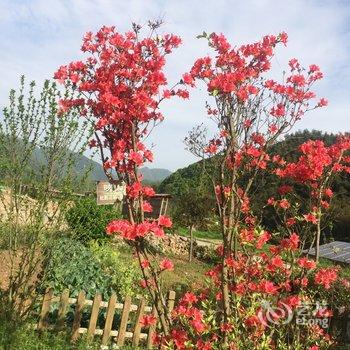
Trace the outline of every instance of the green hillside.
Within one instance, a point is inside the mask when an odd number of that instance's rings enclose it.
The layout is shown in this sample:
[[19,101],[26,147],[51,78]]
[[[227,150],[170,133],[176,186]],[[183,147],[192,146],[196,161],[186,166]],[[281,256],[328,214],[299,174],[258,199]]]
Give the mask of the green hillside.
[[[73,154],[68,152],[72,157],[73,161],[73,171],[77,176],[88,173],[88,180],[91,184],[96,181],[105,180],[106,178],[101,163],[98,162],[82,154]],[[169,170],[160,168],[152,168],[144,167],[139,170],[144,177],[144,181],[148,183],[159,183],[172,174]],[[40,173],[42,167],[45,166],[46,160],[45,151],[39,148],[35,148],[32,153],[31,157],[30,166],[31,170],[35,173]],[[6,163],[6,155],[0,148],[0,156],[2,163]],[[61,172],[64,171],[66,165],[60,165],[64,167],[58,170]]]
[[[74,168],[77,173],[81,173],[85,171],[85,170],[89,170],[89,178],[93,181],[105,180],[106,178],[102,166],[99,162],[95,161],[94,160],[83,155],[76,155],[76,159],[74,164]],[[150,183],[158,183],[162,181],[170,175],[172,174],[169,170],[160,168],[154,168],[142,167],[139,172],[144,176],[144,181]]]

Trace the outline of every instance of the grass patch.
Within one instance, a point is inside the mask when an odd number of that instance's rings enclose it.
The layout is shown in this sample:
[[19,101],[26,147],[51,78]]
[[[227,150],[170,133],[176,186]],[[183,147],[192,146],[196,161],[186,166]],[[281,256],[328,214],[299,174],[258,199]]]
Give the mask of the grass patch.
[[213,266],[211,265],[200,261],[194,258],[191,263],[186,258],[176,257],[170,257],[173,262],[175,266],[173,271],[168,271],[164,272],[163,280],[165,288],[169,290],[176,290],[182,288],[190,289],[207,286],[206,280],[204,278],[204,273],[208,271]]
[[[221,240],[221,236],[220,233],[216,232],[209,231],[205,231],[195,230],[197,231],[193,231],[194,238],[201,239],[207,239],[212,240],[210,239],[217,240]],[[176,229],[175,233],[181,236],[189,237],[189,230],[188,228],[178,227],[180,228]]]
[[70,342],[70,338],[69,334],[44,332],[40,334],[36,331],[31,329],[26,325],[22,326],[15,330],[7,328],[6,323],[0,326],[0,350],[73,350],[99,350],[100,346],[98,342],[88,343],[82,336],[74,345]]
[[[198,286],[205,287],[206,283],[203,277],[205,272],[212,268],[212,265],[195,259],[190,263],[186,257],[173,256],[167,255],[174,263],[174,271],[165,271],[163,274],[163,283],[165,290],[177,290],[185,288],[191,288],[194,286]],[[135,260],[136,258],[133,254],[130,248],[127,247],[123,248],[119,250],[120,257],[122,258],[125,263],[127,263]],[[160,255],[156,257],[160,261],[165,257]]]

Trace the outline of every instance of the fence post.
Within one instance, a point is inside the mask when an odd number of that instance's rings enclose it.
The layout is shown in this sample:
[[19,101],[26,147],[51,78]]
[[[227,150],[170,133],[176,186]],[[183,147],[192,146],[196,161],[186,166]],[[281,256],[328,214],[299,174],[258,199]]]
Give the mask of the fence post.
[[102,300],[102,296],[100,294],[96,294],[94,298],[89,323],[87,334],[88,341],[89,340],[90,340],[94,337],[96,326],[97,321],[99,313],[100,305]]
[[62,330],[64,327],[66,312],[69,300],[69,290],[67,289],[65,290],[64,290],[60,298],[60,303],[58,313],[57,327],[56,325],[57,330]]
[[132,344],[133,347],[137,347],[139,344],[140,335],[142,326],[141,323],[140,323],[144,314],[145,303],[145,299],[142,297],[139,302],[137,312],[135,324],[133,333]]
[[[149,327],[147,339],[147,349],[151,349],[152,347],[152,341],[153,335],[156,329],[157,323],[156,321],[155,324],[150,325]],[[151,314],[155,316],[157,319],[157,314],[156,307],[153,305]]]
[[168,310],[169,314],[171,313],[174,307],[175,303],[175,299],[176,295],[175,291],[169,291],[167,303]]
[[40,312],[40,317],[37,329],[40,331],[45,329],[47,327],[48,323],[48,317],[50,310],[51,301],[53,297],[53,289],[51,288],[47,288],[43,299],[41,313]]
[[125,335],[126,330],[129,317],[131,302],[131,298],[130,296],[126,296],[124,302],[121,318],[120,327],[119,325],[118,335],[116,343],[117,346],[121,346],[124,345]]
[[79,336],[79,330],[82,316],[82,312],[84,307],[85,301],[85,292],[81,290],[78,295],[73,323],[71,341],[72,339],[72,342],[76,341]]
[[103,332],[102,341],[101,345],[107,345],[110,335],[111,330],[112,328],[113,320],[115,312],[116,301],[116,295],[114,294],[113,293],[109,301],[107,311],[106,317],[104,330]]

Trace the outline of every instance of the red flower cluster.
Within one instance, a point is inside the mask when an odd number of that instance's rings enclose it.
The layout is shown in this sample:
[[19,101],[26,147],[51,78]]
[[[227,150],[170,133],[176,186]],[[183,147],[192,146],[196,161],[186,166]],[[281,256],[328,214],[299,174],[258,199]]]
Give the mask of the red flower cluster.
[[[310,281],[328,289],[338,280],[337,271],[331,268],[319,269],[315,261],[304,257],[300,257],[294,260],[289,258],[298,253],[299,238],[295,233],[288,238],[283,240],[279,246],[271,246],[267,249],[263,243],[264,252],[257,256],[252,253],[256,250],[249,251],[249,246],[244,241],[240,242],[245,249],[235,258],[233,256],[225,261],[226,265],[229,269],[229,288],[233,296],[232,305],[237,305],[237,317],[236,321],[216,323],[212,316],[215,305],[221,305],[222,295],[220,287],[222,282],[220,264],[206,273],[213,283],[209,288],[197,293],[189,292],[185,293],[172,313],[173,326],[170,336],[157,337],[157,344],[163,344],[167,348],[185,350],[191,343],[194,348],[217,349],[217,341],[227,333],[230,348],[239,349],[245,344],[250,344],[251,348],[274,333],[274,329],[290,317],[292,310],[296,310],[304,302],[311,302],[311,295],[307,291]],[[303,339],[306,345],[330,340],[329,336],[322,328],[317,328],[317,333],[311,339]],[[332,316],[332,310],[326,309],[318,312],[315,317],[323,318]],[[242,322],[246,332],[249,332],[249,339],[242,339]],[[262,309],[261,300],[269,301],[269,309]],[[222,256],[223,250],[218,248],[218,255]],[[274,343],[272,339],[270,346],[274,349]],[[304,332],[309,334],[310,329]]]
[[[299,149],[302,154],[297,162],[287,164],[283,167],[276,170],[276,174],[284,178],[290,178],[302,183],[310,182],[314,182],[318,180],[329,170],[336,172],[344,171],[350,173],[350,164],[347,159],[342,157],[346,151],[350,150],[350,137],[345,136],[343,137],[339,137],[336,143],[330,146],[326,146],[323,141],[318,140],[314,141],[311,140],[301,145]],[[332,194],[331,191],[327,188],[327,193],[325,193],[329,198]],[[343,164],[339,162],[343,160]]]
[[[270,70],[275,48],[280,43],[286,44],[288,36],[283,32],[276,36],[272,35],[266,36],[259,42],[238,47],[232,47],[224,36],[213,33],[205,36],[209,44],[216,52],[215,60],[210,57],[199,58],[195,62],[189,73],[186,73],[186,80],[191,86],[195,80],[201,80],[205,82],[208,92],[217,99],[222,99],[231,105],[232,113],[236,113],[236,122],[244,127],[245,150],[241,149],[241,156],[246,155],[255,158],[251,165],[264,169],[266,165],[266,159],[262,148],[276,133],[280,133],[289,126],[294,124],[309,109],[325,106],[327,101],[323,98],[311,108],[310,101],[317,96],[310,89],[312,84],[323,77],[319,67],[311,64],[308,70],[304,70],[296,59],[290,60],[290,74],[282,84],[267,78],[263,74]],[[222,124],[219,136],[211,140],[204,151],[210,155],[218,153],[226,143],[221,139],[231,137],[233,130],[229,130],[229,126]],[[266,120],[262,124],[267,125],[263,132],[252,132],[257,110],[262,111]],[[208,115],[216,121],[218,117],[218,109],[207,105]],[[227,161],[232,165],[232,158]],[[238,106],[240,106],[240,111],[238,114]],[[233,157],[238,157],[236,153]]]
[[[153,155],[140,140],[148,134],[147,125],[163,120],[163,116],[159,110],[159,103],[164,97],[168,98],[175,95],[185,97],[184,90],[161,90],[168,83],[164,73],[165,57],[181,44],[181,40],[178,36],[167,34],[161,36],[141,38],[137,30],[122,34],[116,31],[115,27],[103,27],[96,34],[87,33],[83,39],[82,51],[88,53],[89,57],[84,61],[73,62],[68,65],[60,67],[54,76],[60,82],[73,87],[81,98],[61,101],[61,113],[72,107],[80,107],[81,115],[94,121],[94,128],[96,132],[96,138],[90,143],[92,147],[107,148],[110,152],[110,157],[103,159],[105,169],[115,168],[120,174],[130,171],[134,165],[141,166],[144,162],[153,160]],[[131,136],[136,133],[136,138]]]
[[325,289],[329,289],[333,283],[337,280],[338,276],[337,270],[334,268],[323,268],[325,269],[320,269],[315,275],[315,282],[320,285],[322,285]]
[[151,315],[144,315],[141,320],[140,322],[143,327],[150,327],[148,326],[152,325],[156,324],[157,319],[154,315],[150,314]]
[[[306,292],[310,281],[328,290],[338,279],[336,269],[317,269],[316,262],[300,256],[300,241],[298,224],[302,223],[309,228],[321,220],[320,206],[326,208],[333,193],[327,186],[320,186],[321,178],[328,172],[350,171],[350,157],[343,156],[350,147],[350,137],[341,137],[334,146],[327,146],[319,141],[309,141],[300,147],[301,156],[297,162],[287,164],[280,156],[270,157],[266,149],[309,110],[328,105],[325,99],[310,103],[316,97],[310,86],[323,77],[319,67],[313,64],[304,70],[296,59],[289,60],[290,70],[283,83],[266,78],[276,46],[288,42],[286,33],[266,36],[259,42],[233,48],[222,34],[203,35],[215,52],[215,57],[198,58],[189,72],[184,74],[179,84],[195,87],[196,81],[203,80],[209,93],[215,99],[216,107],[207,106],[208,115],[217,123],[218,132],[207,144],[200,146],[200,151],[208,156],[223,154],[221,173],[215,191],[224,243],[217,251],[220,263],[205,274],[211,279],[211,288],[198,294],[186,292],[171,315],[163,304],[164,297],[157,277],[164,271],[174,269],[173,263],[166,257],[157,264],[150,260],[141,240],[149,234],[162,237],[172,225],[170,218],[161,215],[157,220],[144,219],[144,213],[153,211],[148,199],[155,195],[153,188],[142,185],[138,169],[144,162],[153,162],[153,155],[143,142],[154,126],[164,118],[158,107],[161,101],[176,95],[188,99],[188,90],[178,88],[166,89],[167,80],[164,74],[165,57],[182,42],[176,35],[152,35],[142,38],[138,27],[134,25],[134,30],[123,34],[117,32],[114,27],[103,27],[96,34],[87,33],[83,40],[82,51],[88,54],[88,58],[59,68],[55,75],[56,79],[73,89],[74,98],[61,100],[59,115],[75,107],[93,126],[95,137],[90,142],[90,147],[97,147],[100,151],[106,175],[114,182],[112,168],[126,184],[129,220],[114,220],[106,228],[107,234],[119,234],[135,247],[143,275],[141,286],[147,287],[160,317],[164,334],[155,337],[157,343],[176,349],[217,349],[224,343],[228,349],[254,348],[263,341],[267,348],[274,348],[286,340],[285,333],[275,332],[276,326],[267,327],[267,322],[281,320],[287,316],[281,309],[285,306],[293,310],[304,300],[314,297]],[[294,190],[289,184],[279,187],[279,194],[287,197],[279,199],[270,198],[268,203],[282,210],[287,234],[277,246],[265,247],[272,235],[258,226],[258,218],[253,215],[249,197],[250,185],[244,188],[236,185],[271,165],[277,167],[276,174],[282,178],[307,184],[311,187],[312,206],[302,215],[290,217],[289,213],[295,206],[290,198]],[[316,349],[315,340],[320,343],[329,336],[316,327],[312,333],[309,328],[294,338]],[[269,316],[262,312],[262,298],[278,310]],[[146,314],[141,322],[144,327],[156,324],[155,316]],[[342,285],[349,288],[349,281],[342,280]],[[313,339],[307,338],[314,332]],[[314,198],[320,198],[315,205]]]
[[106,228],[106,233],[110,235],[115,233],[120,234],[122,238],[129,240],[134,240],[140,237],[144,237],[151,233],[158,237],[162,237],[165,235],[164,228],[169,228],[173,225],[171,221],[168,217],[160,216],[158,220],[146,220],[141,223],[132,224],[127,220],[116,220],[109,223]]
[[174,269],[174,265],[172,261],[166,258],[161,261],[159,266],[162,271],[167,270],[172,270]]

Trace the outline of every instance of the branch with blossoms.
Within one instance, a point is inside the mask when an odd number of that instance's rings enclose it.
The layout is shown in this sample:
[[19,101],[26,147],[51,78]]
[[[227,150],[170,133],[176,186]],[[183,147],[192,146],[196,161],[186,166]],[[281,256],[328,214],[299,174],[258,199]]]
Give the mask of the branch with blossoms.
[[[280,187],[279,192],[281,198],[277,200],[270,198],[268,204],[283,212],[282,219],[282,225],[290,234],[297,227],[299,234],[305,241],[309,238],[309,252],[314,245],[315,249],[316,262],[319,260],[321,231],[322,233],[322,222],[325,215],[330,208],[333,192],[330,187],[334,176],[342,172],[346,173],[350,173],[350,157],[347,155],[350,150],[350,135],[339,135],[335,143],[330,146],[326,146],[323,141],[318,140],[306,142],[299,147],[301,155],[297,161],[289,163],[279,157],[275,158],[276,164],[275,174],[285,181],[292,183],[301,185],[307,195],[307,201],[301,207],[302,198],[298,198],[299,205],[293,207],[288,197],[296,197],[296,192],[293,186],[285,184]],[[311,239],[305,234],[303,234],[303,228],[311,233]]]
[[56,79],[75,92],[77,98],[61,100],[61,114],[72,108],[78,109],[82,117],[90,122],[94,130],[95,137],[90,140],[90,147],[99,149],[106,176],[112,184],[119,184],[122,180],[126,185],[126,203],[128,214],[127,220],[112,221],[106,228],[107,234],[118,234],[134,247],[144,278],[143,284],[149,291],[157,311],[164,333],[168,334],[171,321],[167,308],[159,277],[164,270],[173,268],[172,262],[166,259],[159,264],[150,258],[147,249],[147,236],[152,235],[159,237],[165,236],[165,230],[172,226],[171,220],[165,216],[161,216],[157,219],[145,219],[145,213],[150,213],[153,209],[148,199],[156,194],[151,187],[143,185],[139,169],[144,163],[153,161],[153,153],[143,142],[164,118],[159,109],[160,102],[175,96],[188,99],[188,91],[178,85],[185,85],[182,80],[170,89],[166,88],[167,80],[163,72],[167,55],[180,45],[181,39],[177,36],[170,34],[158,35],[156,32],[160,22],[149,22],[149,34],[142,37],[142,27],[134,24],[132,31],[122,34],[116,31],[115,27],[103,27],[95,34],[90,32],[85,35],[81,50],[88,55],[85,61],[78,61],[60,67],[55,74]]
[[[195,130],[184,142],[192,153],[217,162],[217,172],[209,174],[214,184],[223,242],[222,262],[220,266],[222,311],[223,309],[222,321],[226,324],[234,311],[231,307],[232,293],[229,286],[236,281],[230,279],[227,261],[232,258],[237,259],[239,252],[239,234],[245,229],[250,230],[257,224],[256,219],[251,213],[249,196],[254,181],[259,173],[266,170],[270,160],[268,149],[280,136],[288,132],[305,113],[313,109],[327,105],[327,101],[322,98],[317,102],[313,102],[316,96],[311,89],[315,82],[323,77],[319,67],[313,64],[305,70],[295,58],[289,61],[290,72],[281,83],[267,77],[276,46],[280,44],[286,45],[287,37],[286,33],[282,33],[277,36],[266,36],[259,42],[234,48],[222,34],[213,33],[208,36],[205,32],[201,37],[205,38],[215,54],[214,58],[209,56],[198,59],[185,77],[189,84],[199,80],[206,85],[209,96],[214,100],[214,105],[206,103],[207,113],[217,127],[217,133],[204,147],[202,142],[205,138]],[[228,335],[224,334],[224,344]]]

